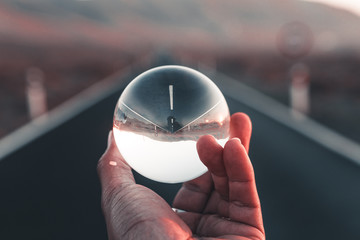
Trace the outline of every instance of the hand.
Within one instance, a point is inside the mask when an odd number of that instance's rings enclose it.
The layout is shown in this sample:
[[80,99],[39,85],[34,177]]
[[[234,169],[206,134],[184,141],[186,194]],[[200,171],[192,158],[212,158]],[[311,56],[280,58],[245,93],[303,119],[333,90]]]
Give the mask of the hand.
[[255,184],[254,174],[251,163],[247,155],[251,132],[251,121],[245,114],[238,113],[233,115],[231,119],[231,138],[240,138],[229,140],[223,149],[211,136],[204,136],[198,140],[197,147],[200,158],[210,171],[195,180],[184,183],[174,201],[174,207],[187,211],[176,213],[161,197],[151,190],[143,186],[136,184],[129,166],[118,151],[111,133],[109,134],[108,147],[105,153],[99,161],[98,170],[102,188],[102,206],[106,222],[109,239],[193,239],[198,237],[219,237],[227,239],[265,239],[260,206]]
[[260,204],[256,188],[253,168],[247,153],[248,151],[252,128],[251,122],[248,116],[242,113],[238,113],[231,116],[230,135],[230,139],[226,144],[224,149],[218,144],[212,136],[205,136],[199,139],[197,146],[199,155],[201,160],[207,167],[209,171],[205,174],[198,178],[183,184],[176,197],[173,204],[175,207],[186,211],[177,213],[190,228],[195,235],[202,236],[220,237],[223,239],[256,239],[263,240],[265,237]]

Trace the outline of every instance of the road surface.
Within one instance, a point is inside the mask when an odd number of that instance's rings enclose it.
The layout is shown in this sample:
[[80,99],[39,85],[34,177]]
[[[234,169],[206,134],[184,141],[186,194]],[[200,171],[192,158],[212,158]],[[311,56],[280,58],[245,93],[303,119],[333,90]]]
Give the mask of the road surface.
[[[114,108],[122,88],[67,120],[43,134],[4,158],[0,160],[0,239],[92,239],[96,240],[107,239],[105,225],[100,206],[100,188],[96,170],[97,161],[105,149],[107,134],[111,127]],[[253,135],[249,153],[255,169],[258,190],[260,195],[266,232],[268,240],[327,239],[360,239],[360,167],[346,157],[323,146],[306,136],[231,96],[225,95],[231,112],[245,112],[251,117],[253,124]],[[138,182],[147,185],[156,191],[170,203],[180,185],[161,184],[147,180],[136,174]]]

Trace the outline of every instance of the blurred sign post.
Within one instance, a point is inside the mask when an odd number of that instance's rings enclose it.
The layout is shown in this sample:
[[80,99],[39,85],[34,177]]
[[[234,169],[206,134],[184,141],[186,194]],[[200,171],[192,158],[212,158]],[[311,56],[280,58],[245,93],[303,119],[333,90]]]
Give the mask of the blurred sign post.
[[310,99],[309,88],[310,90],[309,83],[309,72],[308,68],[305,64],[299,63],[295,63],[290,71],[291,81],[289,90],[290,96],[290,102],[292,110],[292,113],[295,118],[300,118],[302,115],[298,113],[308,114],[310,109]]
[[304,114],[308,114],[310,110],[310,84],[309,69],[304,63],[300,63],[299,59],[309,54],[310,51],[313,45],[313,35],[311,29],[304,23],[295,21],[285,24],[280,31],[277,40],[278,49],[287,58],[295,60],[290,70],[290,78],[291,78],[289,90],[290,105],[292,109],[292,113],[295,118],[302,116],[300,113]]
[[42,71],[40,69],[36,68],[29,68],[26,72],[26,93],[28,109],[30,118],[32,119],[36,118],[45,113],[46,113],[47,109],[47,98],[46,91],[44,85],[44,75]]

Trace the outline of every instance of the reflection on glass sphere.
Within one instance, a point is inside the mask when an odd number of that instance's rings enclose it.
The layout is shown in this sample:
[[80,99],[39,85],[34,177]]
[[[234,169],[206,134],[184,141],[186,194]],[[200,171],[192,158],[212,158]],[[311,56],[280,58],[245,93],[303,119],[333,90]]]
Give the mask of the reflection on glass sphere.
[[230,121],[229,110],[225,98],[217,87],[211,80],[201,73],[189,68],[180,66],[164,66],[148,70],[137,77],[125,88],[117,104],[114,115],[113,131],[116,143],[123,157],[134,170],[146,177],[160,182],[173,183],[186,181],[197,177],[206,172],[207,168],[203,165],[198,156],[196,148],[196,142],[201,136],[209,134],[215,137],[222,147],[229,138],[229,125]]

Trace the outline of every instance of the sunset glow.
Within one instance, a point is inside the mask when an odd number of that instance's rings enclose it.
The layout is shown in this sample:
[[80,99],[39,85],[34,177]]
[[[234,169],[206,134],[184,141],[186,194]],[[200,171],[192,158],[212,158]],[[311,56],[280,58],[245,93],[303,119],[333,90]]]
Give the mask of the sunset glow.
[[360,1],[350,0],[306,0],[304,1],[313,2],[317,2],[329,5],[337,8],[341,8],[351,12],[360,16]]

